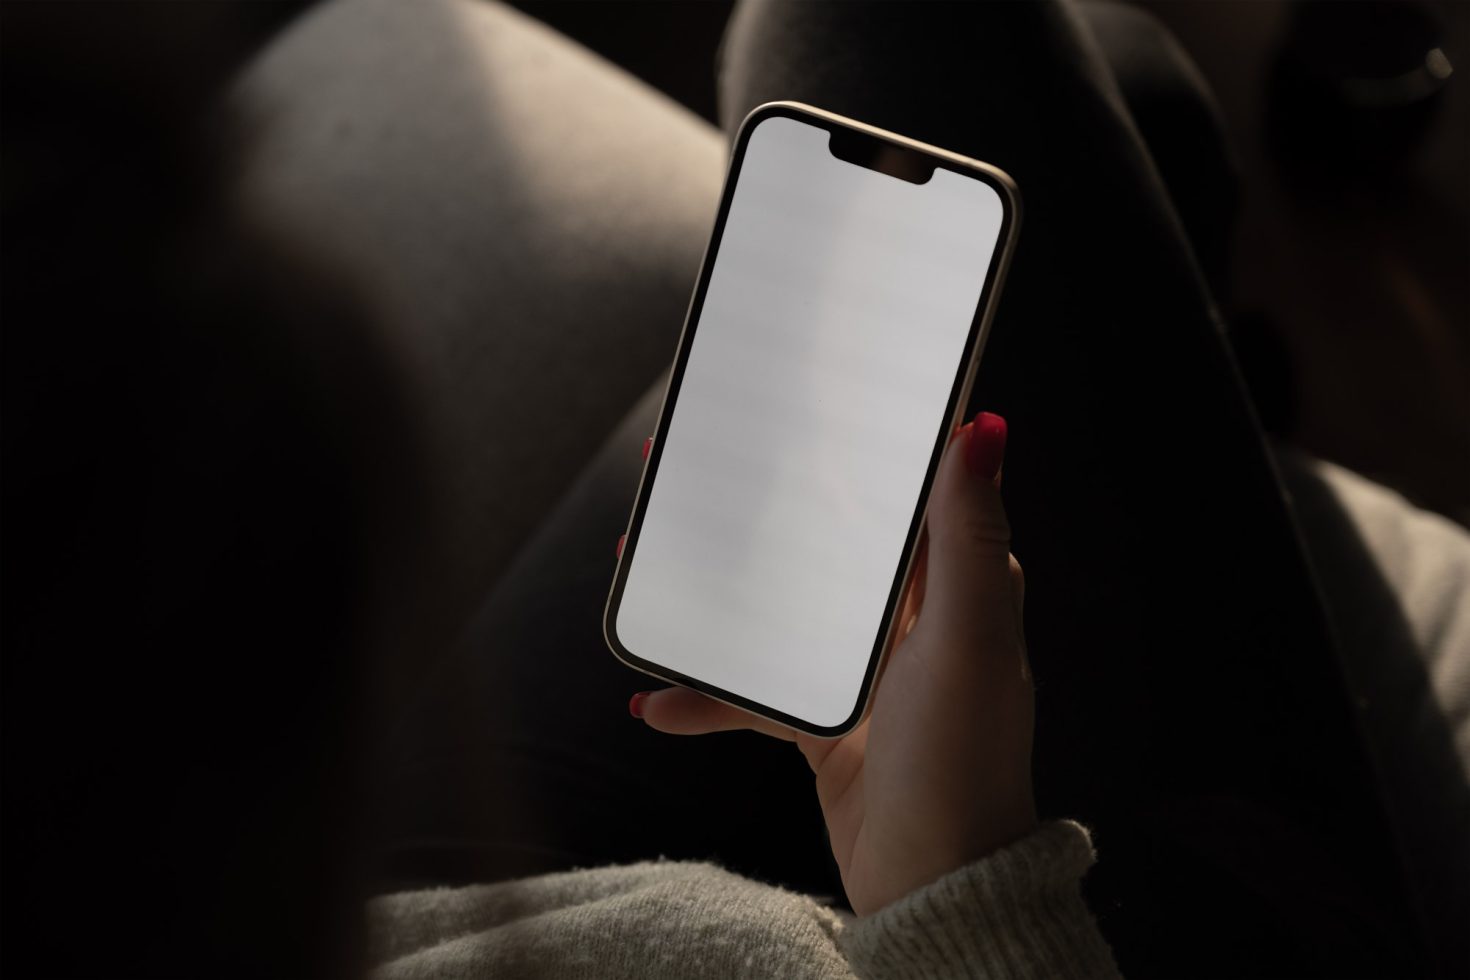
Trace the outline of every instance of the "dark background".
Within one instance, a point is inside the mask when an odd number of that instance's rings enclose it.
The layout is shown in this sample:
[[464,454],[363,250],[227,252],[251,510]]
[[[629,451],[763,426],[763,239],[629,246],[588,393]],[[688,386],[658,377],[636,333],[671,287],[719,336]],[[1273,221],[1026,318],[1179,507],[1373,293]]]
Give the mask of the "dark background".
[[[203,975],[268,975],[291,955],[314,975],[351,974],[352,924],[322,910],[351,908],[353,842],[345,832],[365,694],[342,681],[359,673],[364,651],[334,635],[275,637],[258,613],[336,628],[319,610],[343,605],[375,566],[404,560],[390,534],[380,552],[360,553],[357,532],[400,504],[391,476],[374,470],[374,450],[408,437],[366,416],[344,421],[279,365],[332,362],[335,338],[363,319],[349,297],[247,235],[221,246],[209,192],[230,169],[230,143],[199,147],[190,130],[235,71],[309,3],[2,3],[0,117],[4,130],[0,364],[3,368],[3,590],[4,962],[128,963],[149,976],[187,964]],[[1470,3],[1394,3],[1399,29],[1363,20],[1370,3],[1146,3],[1181,39],[1216,92],[1236,153],[1242,192],[1231,270],[1219,297],[1264,423],[1281,437],[1397,488],[1419,503],[1470,524],[1470,92]],[[519,3],[706,118],[714,118],[714,63],[728,3]],[[1426,30],[1458,71],[1438,95],[1368,111],[1345,105],[1336,79],[1401,70],[1394,58],[1422,49]],[[259,436],[292,429],[314,431],[343,454],[328,467]],[[342,514],[336,503],[353,495],[317,473],[384,488],[360,513]],[[316,346],[284,353],[249,329],[259,320]],[[139,936],[139,921],[209,923],[201,935]],[[253,500],[253,513],[215,515],[190,501]],[[177,531],[179,554],[149,554],[165,521]],[[177,598],[189,616],[168,622],[139,618]],[[213,340],[176,328],[205,317],[221,322]],[[370,364],[342,383],[361,392],[377,390]],[[154,473],[158,486],[120,484],[118,473]],[[201,549],[216,589],[198,597]],[[223,898],[213,893],[223,879],[255,884]],[[261,805],[259,787],[271,785],[285,809]],[[153,907],[159,895],[183,896],[180,909]],[[271,941],[240,947],[241,927]],[[233,527],[238,541],[213,541],[215,527]],[[185,406],[210,406],[181,427]],[[207,915],[188,904],[218,899]],[[230,568],[237,549],[253,563]]]
[[[1242,192],[1229,294],[1219,297],[1233,317],[1237,349],[1267,423],[1284,439],[1398,489],[1417,503],[1470,525],[1470,93],[1462,77],[1470,62],[1470,4],[1445,0],[1410,5],[1429,23],[1459,75],[1426,105],[1404,106],[1399,122],[1335,113],[1330,97],[1293,101],[1293,88],[1276,74],[1296,24],[1325,65],[1395,65],[1391,52],[1413,47],[1418,18],[1406,12],[1401,32],[1386,32],[1361,0],[1304,5],[1282,0],[1144,0],[1144,6],[1175,34],[1213,89],[1237,157]],[[588,46],[711,121],[715,120],[714,57],[731,4],[723,2],[521,2],[517,6]],[[1273,147],[1267,124],[1302,131],[1300,143]],[[1312,161],[1313,180],[1294,183],[1282,158]],[[1353,152],[1359,141],[1382,152]]]

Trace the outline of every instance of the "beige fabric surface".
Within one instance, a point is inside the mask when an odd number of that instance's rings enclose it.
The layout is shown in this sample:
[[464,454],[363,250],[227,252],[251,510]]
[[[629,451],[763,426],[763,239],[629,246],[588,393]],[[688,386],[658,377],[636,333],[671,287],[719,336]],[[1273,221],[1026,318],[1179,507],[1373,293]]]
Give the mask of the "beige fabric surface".
[[383,980],[486,977],[793,978],[1086,978],[1118,975],[1110,953],[1080,895],[1080,879],[1095,858],[1087,832],[1077,823],[1061,821],[1046,825],[1026,839],[936,881],[865,920],[842,915],[807,897],[752,881],[703,863],[660,862],[568,872],[490,885],[402,893],[375,899],[368,908],[375,976]]

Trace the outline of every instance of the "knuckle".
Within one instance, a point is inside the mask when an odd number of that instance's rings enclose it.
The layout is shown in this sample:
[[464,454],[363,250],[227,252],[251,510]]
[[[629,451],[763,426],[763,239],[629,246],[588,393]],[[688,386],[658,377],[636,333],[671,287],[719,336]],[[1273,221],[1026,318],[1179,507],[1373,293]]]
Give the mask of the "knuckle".
[[984,553],[992,553],[999,550],[1009,553],[1010,530],[1007,520],[1003,516],[982,514],[967,514],[957,518],[951,531],[956,539]]

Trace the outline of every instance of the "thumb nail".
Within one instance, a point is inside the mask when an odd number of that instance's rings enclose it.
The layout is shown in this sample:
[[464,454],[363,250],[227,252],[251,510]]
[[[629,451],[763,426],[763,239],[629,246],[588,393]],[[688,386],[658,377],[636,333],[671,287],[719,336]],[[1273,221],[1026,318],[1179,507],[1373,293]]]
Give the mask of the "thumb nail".
[[985,480],[993,482],[999,473],[1004,457],[1007,435],[1007,424],[1004,418],[994,413],[979,412],[969,429],[969,440],[966,449],[966,463],[972,474]]

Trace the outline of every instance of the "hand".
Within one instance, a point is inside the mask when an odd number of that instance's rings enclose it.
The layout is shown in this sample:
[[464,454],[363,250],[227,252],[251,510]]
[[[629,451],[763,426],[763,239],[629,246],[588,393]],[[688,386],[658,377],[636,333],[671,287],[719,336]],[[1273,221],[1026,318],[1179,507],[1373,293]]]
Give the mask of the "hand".
[[848,735],[832,741],[803,734],[680,687],[635,696],[629,708],[655,729],[680,735],[749,728],[795,742],[810,764],[837,863],[853,910],[863,916],[1031,832],[1037,826],[1030,767],[1034,704],[1020,621],[1024,582],[1019,564],[1009,553],[1009,530],[998,487],[1007,430],[1003,418],[983,413],[953,436],[935,480],[928,513],[927,534],[901,607],[901,637],[882,674],[869,717]]

